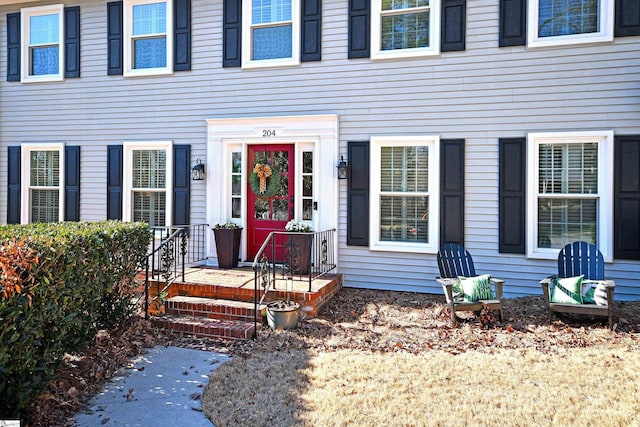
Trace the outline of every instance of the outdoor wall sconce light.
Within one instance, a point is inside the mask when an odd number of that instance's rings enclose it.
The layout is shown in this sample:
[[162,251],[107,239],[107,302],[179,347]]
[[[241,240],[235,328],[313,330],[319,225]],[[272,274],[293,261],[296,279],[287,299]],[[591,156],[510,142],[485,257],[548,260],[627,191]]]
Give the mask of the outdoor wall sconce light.
[[338,172],[338,179],[347,179],[348,175],[348,165],[345,161],[343,156],[341,156],[341,159],[337,166]]
[[195,181],[199,181],[204,180],[205,170],[204,164],[202,164],[199,158],[198,158],[195,165],[193,166],[192,171],[192,179]]

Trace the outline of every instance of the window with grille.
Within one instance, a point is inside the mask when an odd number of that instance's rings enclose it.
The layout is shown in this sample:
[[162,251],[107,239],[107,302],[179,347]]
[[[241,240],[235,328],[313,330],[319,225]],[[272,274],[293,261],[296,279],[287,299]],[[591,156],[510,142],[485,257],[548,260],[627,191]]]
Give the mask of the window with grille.
[[62,46],[63,38],[63,5],[52,5],[21,9],[22,31],[22,81],[50,81],[63,79],[63,51]]
[[375,248],[388,250],[431,251],[437,249],[438,197],[437,175],[438,165],[436,164],[438,145],[438,137],[400,137],[390,139],[373,137],[372,142],[372,184],[374,191],[371,202],[372,210],[373,238]]
[[533,142],[535,162],[534,167],[536,179],[530,185],[534,199],[530,209],[535,209],[535,220],[532,226],[536,233],[531,233],[534,245],[533,251],[557,250],[574,241],[583,241],[595,244],[602,251],[608,247],[606,230],[610,229],[612,210],[609,187],[612,183],[612,165],[609,159],[612,143],[608,134],[594,133],[568,133],[566,134],[532,134],[528,137]]
[[21,144],[21,223],[45,223],[62,221],[64,217],[64,184],[63,180],[64,174],[64,144]]
[[529,0],[529,47],[608,41],[613,40],[613,0]]
[[232,152],[231,156],[231,211],[231,218],[242,218],[242,156],[241,152]]
[[60,151],[32,151],[30,154],[30,192],[31,222],[55,222],[59,221],[60,207],[59,199],[60,191]]
[[167,172],[166,161],[166,150],[133,150],[132,188],[133,198],[133,221],[140,222],[145,222],[152,226],[162,226],[166,225],[166,176]]
[[246,18],[242,20],[246,23],[243,32],[243,66],[286,65],[299,63],[300,0],[243,0],[243,8]]
[[441,0],[372,0],[372,58],[426,55],[439,53],[439,32],[440,20],[438,12]]
[[171,10],[172,4],[171,0],[155,2],[146,0],[130,0],[125,2],[124,12],[123,16],[125,32],[127,40],[124,47],[125,67],[125,75],[142,75],[172,72],[172,15]]
[[147,222],[151,227],[158,226],[168,226],[173,225],[172,207],[173,199],[173,146],[171,141],[125,142],[123,153],[124,178],[123,183],[124,190],[123,197],[123,221]]
[[313,207],[313,151],[303,151],[302,154],[302,219],[305,221],[313,221]]

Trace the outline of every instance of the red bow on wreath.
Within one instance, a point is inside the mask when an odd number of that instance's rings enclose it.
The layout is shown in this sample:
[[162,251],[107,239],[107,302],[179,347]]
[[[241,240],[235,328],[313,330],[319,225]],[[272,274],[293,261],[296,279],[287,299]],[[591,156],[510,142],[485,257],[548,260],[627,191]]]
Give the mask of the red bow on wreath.
[[266,164],[257,163],[254,167],[253,171],[258,177],[260,182],[259,186],[260,188],[259,190],[261,194],[264,194],[266,190],[266,179],[272,175],[272,170],[270,166]]

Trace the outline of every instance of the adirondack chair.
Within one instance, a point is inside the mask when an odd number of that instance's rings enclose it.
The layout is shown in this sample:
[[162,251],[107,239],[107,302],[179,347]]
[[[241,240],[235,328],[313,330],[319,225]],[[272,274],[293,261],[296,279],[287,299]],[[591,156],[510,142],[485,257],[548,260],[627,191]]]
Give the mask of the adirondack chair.
[[[608,316],[608,327],[613,330],[614,322],[614,295],[615,285],[614,280],[605,280],[604,261],[601,253],[594,245],[579,241],[565,245],[558,255],[558,274],[544,279],[540,281],[548,309],[549,321],[553,321],[554,313],[582,314],[596,316]],[[553,289],[556,278],[570,278],[584,275],[583,285],[596,285],[596,304],[576,304],[552,302]]]
[[490,280],[495,297],[495,299],[480,300],[472,302],[455,299],[453,289],[455,284],[459,277],[475,277],[476,273],[472,257],[462,246],[457,244],[447,243],[440,250],[437,255],[437,260],[441,276],[436,279],[442,286],[451,315],[451,320],[454,327],[457,323],[456,311],[468,311],[479,312],[483,309],[483,304],[487,306],[491,309],[499,311],[499,318],[502,323],[503,317],[502,302],[504,281],[500,279],[492,278]]

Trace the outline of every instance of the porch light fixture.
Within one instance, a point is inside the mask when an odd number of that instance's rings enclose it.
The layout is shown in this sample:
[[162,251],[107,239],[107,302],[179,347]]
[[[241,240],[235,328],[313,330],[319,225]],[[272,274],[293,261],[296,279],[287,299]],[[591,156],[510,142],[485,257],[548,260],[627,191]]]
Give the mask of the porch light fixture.
[[196,164],[192,167],[192,179],[195,181],[199,181],[204,180],[205,170],[204,164],[202,164],[199,158],[196,160]]
[[337,166],[338,172],[338,179],[347,179],[348,175],[348,165],[343,156],[341,156],[341,159]]

